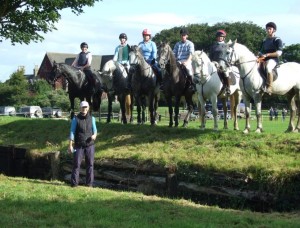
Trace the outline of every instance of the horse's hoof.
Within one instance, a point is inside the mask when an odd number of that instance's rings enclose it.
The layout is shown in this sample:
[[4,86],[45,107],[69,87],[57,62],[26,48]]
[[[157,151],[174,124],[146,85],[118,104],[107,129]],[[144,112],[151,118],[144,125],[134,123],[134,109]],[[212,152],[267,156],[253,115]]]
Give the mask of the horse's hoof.
[[256,133],[262,133],[262,129],[261,128],[257,128],[255,132]]
[[217,131],[218,131],[218,128],[215,128],[212,130]]
[[239,128],[234,128],[234,130],[239,131]]
[[249,129],[247,127],[243,132],[244,134],[248,134],[249,133]]

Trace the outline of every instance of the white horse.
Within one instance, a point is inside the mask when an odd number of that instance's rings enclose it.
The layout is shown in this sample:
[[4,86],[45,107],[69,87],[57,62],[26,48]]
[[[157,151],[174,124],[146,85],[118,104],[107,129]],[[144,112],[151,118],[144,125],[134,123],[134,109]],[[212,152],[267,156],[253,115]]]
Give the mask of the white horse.
[[133,107],[133,102],[132,95],[128,89],[126,89],[127,83],[127,73],[124,66],[113,60],[108,60],[104,65],[101,72],[98,72],[102,82],[102,86],[107,94],[108,96],[108,108],[107,123],[111,122],[112,110],[112,103],[116,95],[120,104],[121,113],[122,117],[121,116],[121,120],[125,125],[127,122],[127,116],[129,116],[131,124],[133,121],[132,113]]
[[[241,75],[240,86],[243,93],[246,110],[246,124],[244,133],[249,133],[250,129],[250,99],[253,99],[256,107],[257,127],[256,132],[261,134],[262,130],[261,107],[262,97],[264,93],[264,82],[259,72],[257,60],[256,56],[245,46],[236,42],[228,42],[226,53],[229,64],[237,66]],[[290,110],[290,120],[287,132],[295,131],[300,132],[300,112],[298,112],[298,121],[295,129],[295,127],[293,122],[296,114],[296,108],[300,108],[299,98],[300,92],[300,64],[292,62],[282,64],[277,67],[278,78],[273,83],[272,93],[276,95],[286,95],[288,99]]]
[[[214,130],[218,130],[218,114],[217,103],[218,97],[222,100],[224,113],[224,129],[228,129],[227,110],[227,103],[226,105],[227,96],[225,96],[224,91],[221,91],[223,85],[217,72],[217,69],[214,63],[210,61],[210,60],[206,53],[202,51],[195,51],[192,57],[192,63],[194,74],[194,79],[197,83],[196,86],[201,107],[200,117],[201,119],[201,125],[200,127],[203,131],[205,128],[205,108],[206,100],[209,99],[212,104],[212,111],[214,119]],[[230,85],[231,94],[230,96],[232,113],[231,114],[234,120],[234,130],[239,130],[238,126],[237,117],[237,112],[238,104],[240,103],[242,94],[239,88],[239,76],[238,69],[236,68],[232,70],[234,74],[236,81],[235,85]]]

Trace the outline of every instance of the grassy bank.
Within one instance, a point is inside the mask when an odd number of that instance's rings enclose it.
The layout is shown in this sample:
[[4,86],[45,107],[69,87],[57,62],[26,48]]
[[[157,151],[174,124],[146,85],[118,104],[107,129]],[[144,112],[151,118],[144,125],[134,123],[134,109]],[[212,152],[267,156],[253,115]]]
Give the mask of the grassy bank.
[[0,213],[1,217],[0,222],[0,227],[224,227],[300,227],[299,213],[285,213],[281,214],[277,213],[255,213],[247,211],[224,210],[216,207],[201,206],[185,200],[173,200],[161,198],[154,196],[145,196],[141,194],[126,192],[119,192],[95,188],[78,187],[74,189],[60,182],[52,182],[19,178],[13,178],[0,175]]

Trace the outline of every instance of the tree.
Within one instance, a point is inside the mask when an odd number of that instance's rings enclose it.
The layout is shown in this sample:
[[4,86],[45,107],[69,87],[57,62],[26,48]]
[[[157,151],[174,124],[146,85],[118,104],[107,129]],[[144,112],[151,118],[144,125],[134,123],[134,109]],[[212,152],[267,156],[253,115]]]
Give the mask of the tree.
[[[264,28],[260,27],[256,25],[251,22],[237,22],[231,23],[223,22],[210,26],[206,23],[200,24],[190,24],[186,26],[189,31],[189,39],[193,42],[195,46],[195,50],[203,50],[209,53],[210,47],[215,40],[215,35],[217,30],[223,29],[227,32],[227,36],[226,40],[228,41],[229,39],[233,40],[237,39],[238,42],[247,46],[252,52],[257,53],[260,48],[262,41],[266,34]],[[182,27],[175,27],[168,30],[163,30],[159,33],[154,36],[153,39],[158,44],[162,41],[168,41],[171,47],[174,47],[175,43],[180,40],[179,32]]]
[[61,18],[60,11],[66,8],[70,8],[74,14],[78,15],[84,12],[83,9],[84,6],[93,6],[95,2],[98,2],[99,0],[60,0],[0,0],[0,42],[4,39],[10,39],[12,44],[19,43],[23,43],[28,44],[32,41],[36,42],[41,41],[45,38],[40,34],[50,32],[56,29],[55,24]]
[[285,61],[290,62],[294,61],[295,62],[300,63],[300,44],[295,44],[287,46],[283,49],[282,59]]

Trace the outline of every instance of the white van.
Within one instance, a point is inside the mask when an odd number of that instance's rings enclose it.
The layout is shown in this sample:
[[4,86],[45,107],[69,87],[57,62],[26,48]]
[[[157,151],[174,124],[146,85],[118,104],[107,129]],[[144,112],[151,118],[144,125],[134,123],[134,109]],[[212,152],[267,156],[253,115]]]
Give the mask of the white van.
[[0,106],[0,115],[13,116],[17,115],[16,114],[16,110],[15,107],[9,106]]
[[43,116],[42,110],[40,106],[24,106],[23,108],[22,106],[17,114],[18,116],[22,116],[30,118],[42,118]]

